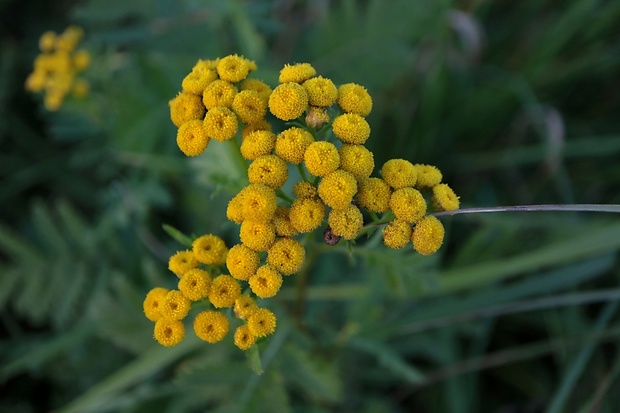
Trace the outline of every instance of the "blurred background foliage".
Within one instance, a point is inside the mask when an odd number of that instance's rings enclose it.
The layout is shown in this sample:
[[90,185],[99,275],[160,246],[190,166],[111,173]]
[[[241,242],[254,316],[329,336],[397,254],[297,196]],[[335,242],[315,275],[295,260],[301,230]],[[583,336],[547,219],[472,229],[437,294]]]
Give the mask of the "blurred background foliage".
[[[0,412],[342,412],[620,412],[620,272],[617,261],[620,244],[620,223],[615,216],[581,213],[515,213],[443,217],[448,239],[438,255],[426,259],[408,251],[388,251],[372,240],[357,246],[347,258],[342,251],[317,246],[301,281],[291,282],[271,305],[279,316],[278,332],[260,348],[265,374],[254,375],[230,339],[217,345],[201,344],[190,331],[182,345],[167,349],[156,344],[141,308],[144,294],[155,285],[174,286],[165,262],[179,247],[160,227],[166,222],[188,233],[219,233],[232,245],[237,228],[223,219],[236,177],[225,153],[212,146],[198,159],[188,160],[177,150],[167,104],[197,59],[240,53],[258,62],[257,76],[273,84],[283,63],[309,62],[337,84],[355,82],[365,85],[374,97],[370,146],[378,166],[393,156],[438,165],[465,207],[549,203],[620,203],[620,2],[608,0],[426,1],[183,0],[88,1],[0,0]],[[82,25],[93,61],[87,74],[92,86],[87,101],[69,101],[58,113],[45,112],[39,97],[26,94],[22,86],[37,53],[38,38],[45,30],[61,31],[70,24]]]

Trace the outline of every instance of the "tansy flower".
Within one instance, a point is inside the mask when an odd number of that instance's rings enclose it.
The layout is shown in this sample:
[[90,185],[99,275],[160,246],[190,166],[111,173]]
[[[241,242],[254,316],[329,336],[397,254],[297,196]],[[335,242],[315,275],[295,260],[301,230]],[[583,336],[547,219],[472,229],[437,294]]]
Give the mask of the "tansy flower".
[[417,221],[425,215],[427,209],[427,205],[425,199],[419,191],[410,187],[406,187],[397,190],[393,192],[390,198],[390,207],[396,217],[410,223],[413,223]]
[[219,106],[230,108],[238,91],[236,87],[231,83],[224,80],[219,79],[211,82],[204,88],[202,99],[204,105],[208,110]]
[[191,93],[202,97],[205,89],[208,85],[218,79],[217,74],[214,70],[210,70],[192,70],[182,81],[182,90],[185,92]]
[[337,149],[334,144],[324,141],[317,141],[309,145],[306,150],[304,156],[304,162],[306,167],[310,173],[316,176],[324,176],[338,169],[340,162],[340,157]]
[[417,175],[417,180],[415,185],[418,189],[431,188],[440,183],[442,179],[442,174],[438,168],[434,166],[430,165],[420,164],[415,164]]
[[346,171],[339,169],[325,176],[318,185],[318,194],[325,204],[335,209],[343,209],[349,206],[353,197],[357,191],[357,182],[352,174]]
[[282,284],[282,275],[273,267],[269,265],[264,265],[259,267],[256,273],[249,280],[249,284],[252,292],[261,298],[269,298],[275,296],[279,290]]
[[405,247],[409,242],[411,238],[412,232],[411,224],[403,220],[396,218],[385,226],[382,232],[384,244],[388,247],[394,249],[399,249]]
[[171,120],[178,128],[184,123],[191,120],[203,119],[206,110],[200,97],[190,93],[185,92],[181,92],[173,99],[169,103]]
[[391,188],[387,185],[383,179],[373,177],[364,179],[358,182],[358,190],[356,196],[358,202],[360,206],[370,211],[381,213],[388,211],[391,193]]
[[276,324],[276,318],[275,314],[271,311],[265,308],[259,308],[248,317],[248,327],[251,334],[257,337],[264,337],[271,334],[275,332]]
[[355,113],[361,116],[368,116],[372,109],[372,100],[366,89],[362,86],[354,83],[349,83],[340,86],[338,89],[338,98],[337,100],[338,104],[343,111],[349,113]]
[[312,183],[305,181],[299,181],[294,185],[293,189],[293,193],[299,198],[312,198],[318,196],[318,192],[316,187]]
[[269,99],[269,97],[272,91],[271,87],[264,82],[260,80],[256,79],[247,79],[242,82],[240,86],[241,90],[252,90],[256,91],[261,99],[267,104]]
[[193,72],[201,72],[210,70],[215,71],[216,71],[218,63],[222,59],[218,58],[217,59],[211,60],[205,60],[199,59],[192,69]]
[[341,236],[348,240],[355,239],[361,230],[363,223],[363,216],[359,209],[355,205],[350,205],[343,209],[332,209],[328,216],[328,223],[334,235]]
[[197,156],[204,152],[208,145],[210,140],[208,136],[202,120],[191,120],[182,124],[177,131],[177,144],[180,150],[187,156]]
[[66,51],[70,51],[74,50],[78,43],[80,42],[84,35],[83,29],[77,26],[73,25],[67,28],[61,35],[57,37],[56,44],[56,49]]
[[221,265],[225,263],[228,250],[223,240],[218,236],[211,234],[206,234],[194,240],[192,245],[194,256],[197,260],[204,264],[211,265]]
[[227,56],[221,59],[220,60],[217,66],[217,71],[220,79],[235,83],[240,81],[246,78],[254,66],[251,62],[246,59],[235,54]]
[[281,238],[275,241],[268,251],[267,262],[284,275],[290,275],[296,273],[301,270],[305,259],[305,250],[301,243],[295,239],[286,237],[287,238]]
[[315,129],[319,129],[331,120],[329,113],[326,108],[314,106],[310,106],[307,114],[305,119],[308,126]]
[[254,160],[249,166],[247,171],[249,182],[252,184],[264,184],[274,189],[279,189],[285,184],[288,178],[288,168],[286,164],[282,159],[275,155],[265,155]]
[[170,271],[171,271],[180,278],[184,273],[193,268],[198,267],[200,263],[194,256],[192,251],[184,250],[186,251],[179,251],[169,259],[169,263],[168,267]]
[[307,80],[302,85],[308,93],[309,104],[314,106],[327,107],[335,103],[338,95],[338,91],[334,83],[330,79],[319,76]]
[[275,240],[275,227],[272,222],[263,222],[244,220],[240,229],[240,238],[242,243],[248,247],[256,251],[265,251],[272,245]]
[[211,277],[207,271],[197,268],[187,271],[181,278],[178,284],[178,288],[181,293],[191,301],[198,301],[207,298],[211,282]]
[[429,215],[418,221],[415,225],[411,239],[413,243],[413,248],[419,253],[423,255],[430,255],[436,252],[442,245],[445,232],[443,225],[435,216]]
[[274,116],[282,120],[287,121],[297,118],[303,114],[308,105],[308,96],[306,90],[300,85],[296,83],[283,83],[274,89],[270,95],[268,104],[271,112]]
[[255,274],[260,262],[259,256],[257,252],[242,244],[239,244],[234,246],[230,249],[226,258],[226,265],[231,275],[238,280],[248,280],[251,276]]
[[314,142],[313,136],[306,130],[297,127],[293,127],[283,131],[277,135],[277,138],[275,144],[275,153],[286,162],[297,164],[301,163],[304,159],[305,152],[309,145]]
[[372,152],[362,145],[343,144],[338,150],[340,157],[340,168],[349,172],[359,181],[370,176],[374,168],[374,158]]
[[41,36],[39,40],[39,47],[41,51],[45,53],[53,51],[55,47],[56,39],[56,34],[52,31],[45,31]]
[[241,319],[247,319],[252,313],[258,309],[258,307],[255,300],[248,295],[242,294],[236,300],[234,306],[234,312],[236,316]]
[[279,82],[282,83],[293,82],[298,83],[302,83],[308,79],[316,75],[316,70],[308,63],[298,63],[292,65],[286,64],[280,72],[279,77]]
[[238,348],[242,350],[246,350],[255,344],[256,337],[250,333],[249,327],[246,325],[242,325],[237,328],[234,335],[234,343]]
[[408,161],[403,159],[390,159],[382,166],[381,173],[383,178],[387,184],[394,189],[397,189],[415,186],[417,175],[416,167]]
[[202,340],[211,343],[216,343],[224,339],[229,329],[229,320],[225,315],[217,311],[203,311],[195,317],[193,325],[196,336]]
[[312,231],[320,226],[325,216],[326,210],[324,203],[320,200],[315,198],[301,198],[294,201],[291,207],[289,215],[291,225],[298,231],[302,233],[307,233]]
[[49,111],[55,111],[59,109],[62,105],[63,99],[64,99],[62,93],[53,93],[49,91],[48,92],[44,98],[44,104],[45,108]]
[[36,70],[27,77],[25,85],[26,90],[33,92],[39,92],[43,90],[45,86],[47,78],[47,73],[42,70],[34,69]]
[[215,308],[224,308],[233,306],[237,297],[241,294],[241,288],[238,282],[234,278],[229,275],[220,275],[212,280],[208,298]]
[[432,191],[433,192],[432,199],[433,206],[439,211],[450,211],[459,209],[459,198],[450,187],[446,184],[440,184],[433,186]]
[[244,213],[244,205],[243,198],[241,193],[239,193],[228,202],[226,213],[227,219],[239,225],[245,218]]
[[258,122],[266,115],[267,103],[263,100],[262,100],[257,92],[252,90],[244,90],[235,95],[232,104],[232,108],[242,122],[247,123]]
[[243,211],[242,214],[244,219],[265,222],[272,219],[276,210],[276,201],[277,199],[275,191],[267,185],[260,183],[252,183],[244,188],[238,195],[241,199]]
[[74,53],[73,58],[73,66],[76,71],[83,71],[89,66],[91,59],[90,53],[85,50],[79,50]]
[[346,143],[357,144],[362,144],[367,140],[370,135],[370,127],[367,121],[360,115],[353,113],[346,113],[336,117],[332,124],[332,131],[340,140]]
[[204,125],[209,137],[221,142],[232,139],[237,132],[238,126],[237,118],[231,110],[225,107],[218,106],[210,109],[206,114],[204,118]]
[[169,290],[161,287],[156,287],[148,292],[143,303],[143,308],[145,316],[150,320],[154,322],[161,318],[160,306],[162,305],[164,297],[165,297]]
[[162,318],[177,320],[181,320],[186,317],[190,309],[190,300],[177,290],[170,290],[164,297],[163,301],[159,307]]
[[296,235],[298,232],[292,225],[290,221],[290,208],[283,206],[277,206],[275,214],[273,218],[273,222],[275,227],[276,235],[281,236],[286,236],[290,237]]
[[185,333],[185,327],[181,321],[171,319],[161,318],[155,323],[154,330],[154,338],[162,345],[168,347],[176,345],[180,343],[184,337]]

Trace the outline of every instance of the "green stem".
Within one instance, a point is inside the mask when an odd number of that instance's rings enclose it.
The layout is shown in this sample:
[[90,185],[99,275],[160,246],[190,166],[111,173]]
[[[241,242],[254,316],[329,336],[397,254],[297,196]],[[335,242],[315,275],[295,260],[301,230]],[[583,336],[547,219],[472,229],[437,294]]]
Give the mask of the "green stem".
[[232,155],[236,160],[241,169],[243,175],[247,177],[247,171],[248,167],[247,162],[243,157],[240,151],[240,146],[236,140],[237,139],[232,139],[228,142],[230,142],[230,149],[232,153]]
[[280,189],[277,189],[276,191],[276,195],[282,199],[292,204],[294,201],[294,200]]
[[299,163],[298,165],[297,163],[297,168],[301,176],[304,181],[309,181],[306,173],[305,169],[301,163]]
[[548,211],[556,211],[565,212],[569,211],[580,212],[597,212],[620,213],[620,205],[616,204],[575,204],[571,205],[553,204],[547,204],[543,205],[528,205],[506,206],[491,207],[467,208],[457,210],[438,212],[430,214],[428,215],[440,216],[464,214],[481,213],[508,212],[525,212]]

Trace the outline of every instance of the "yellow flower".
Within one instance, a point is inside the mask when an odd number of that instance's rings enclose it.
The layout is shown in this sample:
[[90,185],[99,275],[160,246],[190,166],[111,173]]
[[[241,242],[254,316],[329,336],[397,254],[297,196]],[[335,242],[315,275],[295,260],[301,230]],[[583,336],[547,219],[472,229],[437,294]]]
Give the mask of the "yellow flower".
[[325,176],[318,185],[318,194],[325,203],[327,205],[335,209],[343,209],[348,207],[357,191],[357,182],[352,174],[346,171],[339,169]]
[[235,54],[227,56],[221,59],[220,60],[217,66],[217,71],[220,78],[233,83],[238,82],[246,78],[254,66],[246,59]]
[[191,301],[198,301],[207,298],[212,279],[208,272],[198,268],[187,271],[181,278],[178,284],[178,288],[181,293]]
[[232,139],[237,132],[238,126],[237,118],[231,110],[225,107],[212,107],[206,114],[204,118],[204,123],[208,136],[220,142],[226,141]]
[[340,165],[340,157],[337,149],[334,144],[324,141],[317,141],[309,145],[306,150],[304,156],[304,162],[306,167],[310,173],[316,176],[324,176],[336,170]]
[[154,338],[162,345],[168,347],[176,345],[180,343],[184,337],[185,333],[185,327],[181,321],[171,319],[161,318],[155,323],[154,330]]
[[346,113],[336,117],[332,124],[332,131],[340,140],[346,143],[357,144],[362,144],[367,140],[370,135],[370,127],[367,121],[360,115],[353,113]]
[[233,306],[237,298],[241,293],[241,288],[238,282],[234,278],[229,275],[220,275],[212,281],[208,297],[210,302],[217,308],[224,308]]
[[177,131],[177,144],[180,150],[187,156],[193,157],[202,154],[209,144],[210,139],[208,136],[202,120],[191,120],[182,124]]
[[243,139],[244,139],[250,134],[255,131],[261,130],[264,131],[271,131],[272,129],[271,124],[264,119],[259,120],[259,121],[248,124],[246,124],[242,130],[241,134]]
[[310,106],[307,114],[305,119],[308,126],[315,129],[319,129],[331,120],[329,113],[326,108],[319,107],[315,106]]
[[432,199],[433,206],[439,211],[450,211],[459,209],[460,201],[459,203],[459,198],[450,187],[446,184],[440,184],[433,186],[432,191],[433,192]]
[[417,175],[416,167],[408,161],[403,159],[390,159],[382,166],[381,173],[383,178],[387,184],[394,189],[397,189],[415,186]]
[[218,63],[219,65],[220,58],[218,58],[214,60],[205,60],[199,59],[198,61],[192,69],[193,72],[201,72],[211,70],[216,71],[217,67]]
[[316,75],[316,70],[308,63],[298,63],[293,65],[286,64],[280,72],[279,77],[279,82],[282,83],[292,82],[297,83],[302,83],[308,79]]
[[254,160],[249,166],[247,171],[249,182],[252,184],[264,184],[274,189],[279,189],[285,184],[288,178],[288,168],[286,164],[282,159],[275,155],[265,155]]
[[69,26],[61,35],[57,36],[55,45],[57,50],[69,52],[74,50],[77,45],[83,37],[83,30],[76,26]]
[[41,51],[45,53],[53,51],[55,47],[57,35],[52,31],[45,31],[41,36],[39,40],[39,46]]
[[274,190],[268,186],[260,183],[252,183],[243,189],[239,195],[241,197],[243,208],[242,219],[265,222],[271,220],[275,214],[277,197]]
[[228,204],[226,212],[227,218],[231,221],[237,223],[235,224],[239,224],[245,219],[244,212],[244,205],[243,198],[241,192],[231,199],[231,200]]
[[211,234],[206,234],[194,240],[192,244],[194,256],[197,260],[204,264],[211,265],[221,265],[225,263],[228,250],[223,240],[218,236]]
[[32,92],[39,92],[43,90],[46,84],[47,78],[47,74],[44,70],[36,69],[27,77],[25,84],[25,89]]
[[177,320],[181,320],[186,317],[190,309],[190,300],[177,290],[170,290],[165,296],[159,308],[162,318]]
[[355,239],[361,230],[363,225],[363,216],[359,209],[355,205],[350,205],[343,209],[332,209],[328,217],[328,223],[334,235],[341,236],[348,240]]
[[82,71],[86,69],[89,65],[91,60],[91,56],[89,52],[85,50],[79,50],[74,53],[73,58],[73,65],[76,71]]
[[243,325],[238,327],[235,332],[234,337],[234,343],[238,348],[242,350],[246,350],[253,346],[256,341],[256,337],[250,333],[249,327],[247,325]]
[[234,312],[236,316],[241,319],[247,319],[252,313],[258,309],[258,307],[255,300],[248,295],[242,294],[236,300],[234,306]]
[[396,217],[410,223],[413,223],[417,221],[425,215],[427,209],[427,205],[425,199],[419,191],[410,187],[406,187],[397,190],[393,192],[390,198],[390,207]]
[[325,216],[326,210],[325,205],[321,200],[314,198],[301,198],[294,201],[291,207],[289,215],[291,225],[298,231],[302,233],[307,233],[312,231],[320,226]]
[[399,249],[405,247],[410,241],[412,233],[412,228],[410,223],[397,218],[388,223],[382,232],[384,244],[388,247],[394,249]]
[[205,86],[202,97],[202,101],[207,109],[211,109],[217,107],[225,107],[229,108],[231,107],[235,97],[238,92],[236,87],[231,83],[220,79],[216,79]]
[[442,174],[438,168],[434,166],[430,165],[420,164],[415,164],[417,175],[417,180],[415,186],[419,189],[431,188],[440,183],[442,179]]
[[272,245],[275,240],[275,225],[271,222],[264,222],[244,220],[240,229],[240,238],[242,243],[248,247],[256,251],[265,251]]
[[273,222],[275,227],[276,235],[281,236],[295,236],[298,232],[292,225],[290,221],[290,208],[283,206],[277,206],[275,214],[273,218]]
[[264,82],[260,80],[256,79],[247,79],[242,82],[240,86],[241,90],[252,90],[256,91],[261,99],[267,104],[269,99],[269,97],[272,91],[271,87]]
[[299,181],[294,185],[293,189],[293,193],[299,198],[314,198],[318,196],[318,192],[316,186],[309,182],[305,181]]
[[44,100],[44,104],[45,108],[49,111],[55,111],[59,109],[62,105],[64,99],[64,95],[61,93],[53,93],[49,92],[45,95]]
[[383,179],[373,177],[364,179],[358,182],[357,200],[360,206],[370,211],[374,212],[383,213],[389,210],[389,205],[391,193],[391,189],[385,182]]
[[259,267],[256,273],[249,280],[249,284],[252,292],[261,298],[269,298],[275,296],[279,290],[282,284],[282,275],[273,267],[269,265],[264,265]]
[[445,231],[443,225],[435,216],[429,215],[418,221],[413,229],[413,234],[411,239],[413,243],[413,248],[419,253],[423,255],[430,255],[436,252],[441,246],[443,242]]
[[196,336],[202,340],[213,344],[223,340],[228,332],[229,328],[229,320],[225,315],[218,311],[203,311],[196,315],[193,325]]
[[264,118],[267,107],[267,103],[261,99],[256,91],[248,90],[244,90],[235,95],[232,104],[232,108],[242,122],[249,123],[257,122]]
[[191,120],[203,119],[206,110],[200,97],[190,93],[182,92],[169,102],[171,120],[178,128],[184,123]]
[[260,262],[259,256],[257,252],[242,244],[237,244],[229,250],[226,260],[226,265],[231,275],[238,280],[248,280],[251,276],[255,274]]
[[355,113],[361,116],[368,116],[372,109],[372,101],[371,97],[367,91],[363,86],[353,83],[350,83],[339,86],[338,90],[338,104],[344,112],[351,113]]
[[90,88],[89,82],[87,80],[83,79],[76,79],[73,85],[73,96],[79,99],[83,98],[87,96]]
[[305,88],[308,93],[309,104],[314,106],[327,107],[335,103],[338,95],[338,91],[334,83],[330,79],[319,76],[305,81],[302,86]]
[[271,334],[275,332],[277,320],[275,314],[271,311],[265,308],[259,308],[248,317],[248,327],[251,334],[257,337],[264,337]]
[[340,161],[340,168],[349,172],[359,181],[370,176],[374,168],[374,158],[372,152],[362,145],[343,144],[339,149]]
[[154,322],[161,318],[160,306],[161,306],[165,297],[169,290],[165,288],[157,287],[150,290],[147,294],[143,303],[143,310],[146,317],[150,320]]
[[286,162],[297,164],[301,163],[303,161],[305,152],[309,145],[314,142],[313,136],[306,130],[297,127],[293,127],[283,131],[277,135],[277,139],[275,143],[275,153]]
[[174,255],[170,258],[168,267],[170,271],[171,271],[180,278],[184,274],[191,269],[198,267],[200,263],[195,257],[192,251],[187,250],[183,251],[179,251]]
[[274,243],[268,251],[267,262],[284,275],[290,275],[296,273],[301,270],[305,259],[305,250],[300,242],[292,238],[285,237],[277,240]]
[[296,83],[283,83],[274,89],[270,95],[268,104],[271,112],[274,116],[282,120],[287,121],[297,118],[303,114],[308,105],[308,96],[306,90],[300,85]]
[[217,73],[213,70],[192,70],[182,81],[182,87],[183,91],[197,95],[202,96],[206,87],[211,83],[217,79]]

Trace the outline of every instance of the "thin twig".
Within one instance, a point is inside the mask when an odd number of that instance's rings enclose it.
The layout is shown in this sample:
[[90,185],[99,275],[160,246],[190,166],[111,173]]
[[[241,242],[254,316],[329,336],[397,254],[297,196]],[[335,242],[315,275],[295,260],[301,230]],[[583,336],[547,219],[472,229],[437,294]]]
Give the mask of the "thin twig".
[[583,212],[595,212],[620,213],[620,205],[616,204],[575,204],[571,205],[553,204],[545,204],[543,205],[527,205],[505,206],[490,207],[468,208],[450,211],[436,212],[428,215],[440,216],[444,216],[462,214],[484,213],[505,212],[530,212],[551,211],[568,212],[566,211]]

